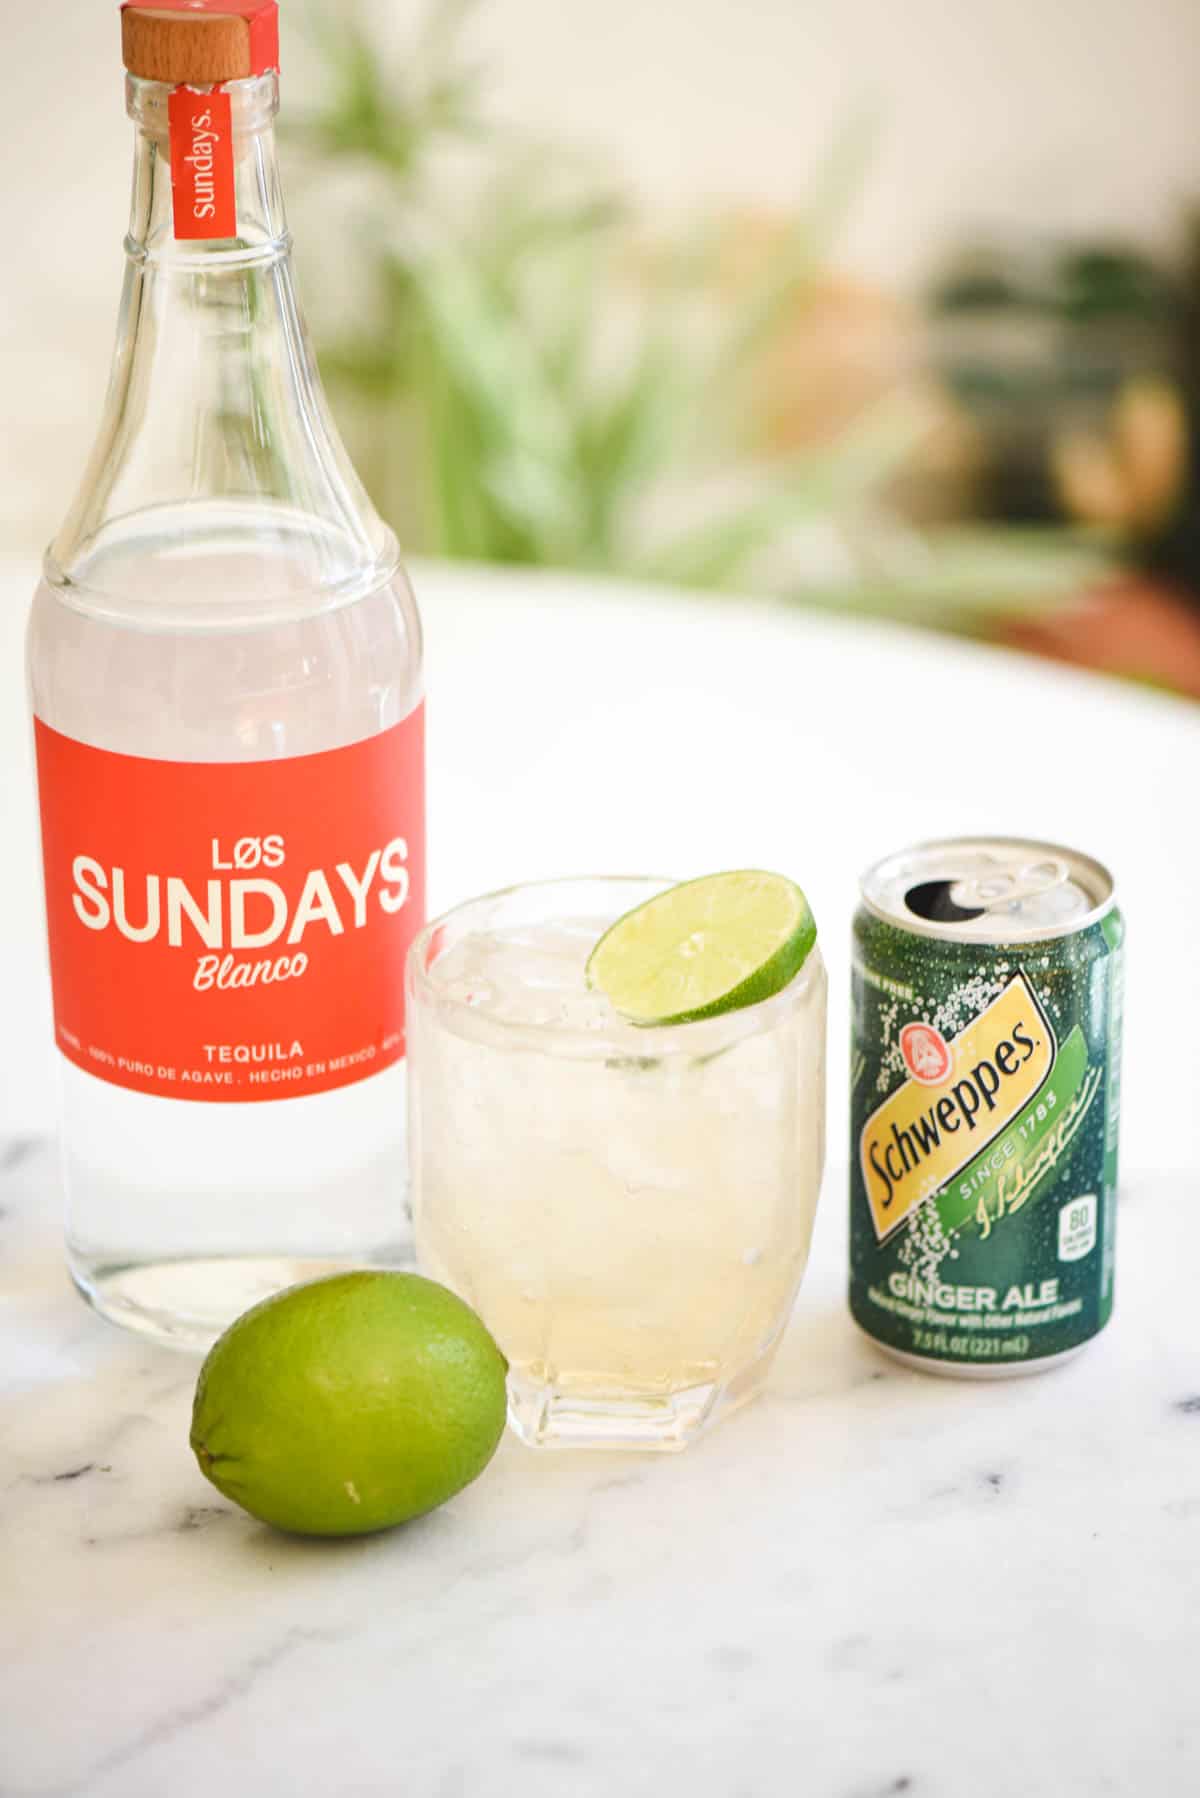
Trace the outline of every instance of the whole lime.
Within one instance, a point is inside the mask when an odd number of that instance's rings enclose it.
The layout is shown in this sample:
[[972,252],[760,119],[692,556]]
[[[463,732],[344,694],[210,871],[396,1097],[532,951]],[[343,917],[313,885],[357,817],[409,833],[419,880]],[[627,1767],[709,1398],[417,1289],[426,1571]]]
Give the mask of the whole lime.
[[492,1457],[505,1425],[505,1360],[476,1313],[445,1288],[416,1274],[365,1271],[339,1274],[285,1290],[244,1313],[215,1344],[201,1369],[194,1402],[191,1443],[203,1473],[221,1492],[255,1516],[286,1531],[339,1537],[379,1530],[432,1510],[475,1479]]

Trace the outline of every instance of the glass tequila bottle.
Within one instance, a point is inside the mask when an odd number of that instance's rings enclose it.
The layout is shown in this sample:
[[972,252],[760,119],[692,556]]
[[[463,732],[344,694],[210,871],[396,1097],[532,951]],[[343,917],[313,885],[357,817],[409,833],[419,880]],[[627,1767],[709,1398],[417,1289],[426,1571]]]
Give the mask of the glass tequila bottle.
[[273,132],[278,100],[276,7],[261,0],[158,0],[123,9],[128,110],[136,128],[132,210],[116,350],[103,422],[77,498],[48,552],[30,623],[27,653],[37,746],[71,1274],[87,1298],[113,1320],[149,1334],[200,1346],[250,1303],[288,1282],[351,1263],[405,1260],[403,962],[425,904],[420,623],[392,535],[376,515],[350,466],[327,408],[295,295]]

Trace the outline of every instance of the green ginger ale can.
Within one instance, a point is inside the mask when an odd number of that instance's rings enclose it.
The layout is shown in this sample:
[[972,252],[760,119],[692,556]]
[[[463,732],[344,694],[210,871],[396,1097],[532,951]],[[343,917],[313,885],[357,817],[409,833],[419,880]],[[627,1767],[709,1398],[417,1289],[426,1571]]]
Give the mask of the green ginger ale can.
[[992,1378],[1038,1371],[1079,1350],[1107,1324],[1113,1305],[1124,932],[1110,874],[1097,861],[1058,845],[1005,838],[959,838],[923,844],[879,862],[863,878],[853,932],[850,1188],[850,1307],[857,1324],[884,1350],[933,1373]]

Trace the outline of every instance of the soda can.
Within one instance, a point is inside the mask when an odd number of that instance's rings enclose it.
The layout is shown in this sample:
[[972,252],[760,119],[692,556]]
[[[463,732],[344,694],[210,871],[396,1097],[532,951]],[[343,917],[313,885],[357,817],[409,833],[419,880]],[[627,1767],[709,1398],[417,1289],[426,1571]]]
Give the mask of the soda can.
[[1123,925],[1109,872],[1095,860],[1058,845],[1006,838],[958,838],[926,843],[886,858],[864,875],[853,931],[850,1198],[850,1309],[859,1327],[888,1353],[933,1373],[993,1378],[1037,1371],[1079,1350],[1105,1326],[1112,1312],[1123,989]]

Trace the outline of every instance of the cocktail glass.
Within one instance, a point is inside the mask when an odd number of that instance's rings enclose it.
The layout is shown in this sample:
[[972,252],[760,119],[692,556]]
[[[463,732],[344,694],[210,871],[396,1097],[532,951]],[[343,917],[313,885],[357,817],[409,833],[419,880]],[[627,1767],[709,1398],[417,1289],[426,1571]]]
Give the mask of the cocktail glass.
[[761,1389],[805,1270],[823,1164],[826,974],[816,948],[787,988],[761,1003],[681,1026],[634,1027],[585,983],[588,954],[611,922],[672,883],[642,877],[548,881],[476,899],[432,923],[413,945],[408,967],[409,1093],[414,1216],[419,1263],[478,1310],[509,1360],[510,1424],[527,1443],[675,1450]]

